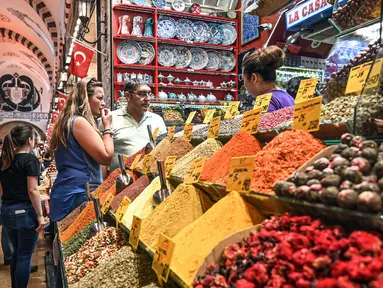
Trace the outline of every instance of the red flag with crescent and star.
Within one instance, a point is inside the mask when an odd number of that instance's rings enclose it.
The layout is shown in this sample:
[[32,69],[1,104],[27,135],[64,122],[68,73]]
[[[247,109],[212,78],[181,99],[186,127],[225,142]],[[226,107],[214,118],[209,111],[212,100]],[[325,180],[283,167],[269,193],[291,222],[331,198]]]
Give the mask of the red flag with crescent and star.
[[51,118],[51,123],[55,123],[57,120],[59,116],[59,113],[56,111],[52,111]]
[[57,110],[62,111],[65,105],[67,98],[67,96],[59,92],[57,93],[59,94],[57,106]]
[[94,52],[94,51],[84,46],[77,42],[74,42],[74,46],[70,64],[69,67],[68,72],[80,78],[83,78],[87,76],[88,71]]

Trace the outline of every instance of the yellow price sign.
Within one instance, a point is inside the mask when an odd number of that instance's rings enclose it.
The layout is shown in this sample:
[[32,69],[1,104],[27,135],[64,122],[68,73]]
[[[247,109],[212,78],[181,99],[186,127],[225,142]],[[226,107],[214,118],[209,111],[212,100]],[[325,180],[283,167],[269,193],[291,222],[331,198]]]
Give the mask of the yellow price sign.
[[190,124],[195,116],[196,115],[196,111],[192,111],[192,113],[191,111],[185,123],[188,124]]
[[114,197],[115,196],[111,193],[109,193],[105,201],[102,205],[101,207],[101,211],[103,215],[106,214],[106,213],[108,210],[113,201]]
[[302,80],[301,79],[297,94],[295,99],[295,103],[297,103],[302,102],[315,97],[315,90],[318,82],[318,78],[314,78],[310,79]]
[[253,174],[255,160],[255,156],[247,156],[243,157],[233,157],[231,160],[226,190],[229,191],[246,192],[250,190],[250,186]]
[[183,138],[189,141],[192,139],[193,128],[193,124],[186,124],[184,127],[184,131]]
[[120,223],[121,222],[124,215],[128,208],[131,203],[131,200],[126,196],[124,196],[124,197],[120,204],[118,209],[117,210],[115,214],[116,219],[116,223]]
[[314,131],[318,131],[320,128],[320,117],[322,102],[322,97],[320,96],[315,98],[302,102],[295,104],[294,109],[294,113],[293,128],[296,129],[304,130],[308,132]]
[[268,93],[266,94],[260,95],[256,97],[256,103],[254,107],[254,109],[261,108],[261,113],[263,113],[267,112],[269,107],[272,96],[272,93]]
[[172,169],[173,169],[176,162],[177,158],[176,156],[168,156],[165,161],[165,167],[166,177],[169,177],[171,173]]
[[383,58],[378,58],[374,63],[371,69],[371,70],[368,80],[367,78],[366,88],[374,88],[378,86],[380,78],[381,70],[382,70]]
[[221,118],[220,116],[213,118],[210,122],[208,133],[208,138],[218,138],[220,128],[220,124]]
[[154,130],[153,134],[152,134],[154,142],[155,141],[156,141],[159,131],[159,127],[156,127]]
[[174,137],[175,131],[175,126],[171,126],[173,127],[169,127],[168,130],[168,137],[167,137],[169,141],[172,141]]
[[130,232],[129,238],[129,242],[135,250],[136,249],[137,249],[139,243],[139,239],[140,231],[141,227],[142,219],[134,215],[133,217],[133,221]]
[[239,111],[238,111],[239,109],[240,101],[233,101],[228,104],[228,108],[226,110],[225,114],[224,119],[230,120],[234,118]]
[[209,109],[206,113],[203,123],[206,124],[210,123],[211,120],[214,116],[214,114],[216,110],[214,109]]
[[175,247],[175,243],[168,237],[161,233],[159,236],[157,247],[153,260],[152,264],[152,268],[156,273],[158,278],[163,280],[167,282],[169,274],[171,262],[173,254]]
[[130,167],[131,170],[134,170],[141,159],[142,155],[143,154],[137,154]]
[[152,154],[148,154],[144,156],[143,163],[142,173],[144,173],[145,174],[150,172],[151,165],[152,163],[152,158],[153,160]]
[[246,132],[252,134],[253,134],[257,133],[260,120],[261,112],[261,108],[257,108],[249,111],[244,112],[240,128],[241,133],[242,132]]
[[202,157],[202,158],[194,160],[190,165],[188,171],[185,176],[184,179],[184,183],[187,184],[197,183],[198,182],[204,166],[207,159],[206,157]]
[[362,90],[363,86],[365,83],[372,64],[372,61],[371,61],[364,64],[353,67],[350,71],[349,77],[347,83],[345,94],[348,94],[358,92]]

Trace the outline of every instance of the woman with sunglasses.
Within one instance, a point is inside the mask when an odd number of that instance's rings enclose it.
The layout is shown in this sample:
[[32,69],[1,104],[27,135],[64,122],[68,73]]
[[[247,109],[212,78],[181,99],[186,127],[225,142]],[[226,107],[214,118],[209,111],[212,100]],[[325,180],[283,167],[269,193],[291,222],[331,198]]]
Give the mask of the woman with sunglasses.
[[[113,139],[111,129],[112,117],[109,109],[105,108],[104,95],[104,91],[101,83],[94,78],[88,77],[79,81],[69,95],[64,108],[61,112],[58,119],[55,124],[50,144],[50,148],[55,158],[58,174],[51,192],[50,203],[50,216],[53,221],[60,221],[77,207],[87,200],[87,183],[91,184],[89,189],[93,190],[101,184],[102,180],[101,165],[110,165],[114,151]],[[95,118],[100,116],[105,129],[101,134],[97,128]]]

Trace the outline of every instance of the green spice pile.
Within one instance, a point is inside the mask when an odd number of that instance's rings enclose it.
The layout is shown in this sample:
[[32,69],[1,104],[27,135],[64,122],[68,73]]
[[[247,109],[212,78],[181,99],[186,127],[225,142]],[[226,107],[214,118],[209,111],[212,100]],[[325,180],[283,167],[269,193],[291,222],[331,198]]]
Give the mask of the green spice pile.
[[97,222],[96,221],[95,219],[93,222],[86,227],[81,231],[76,234],[67,244],[62,246],[62,250],[64,259],[72,255],[78,251],[85,243],[88,239],[90,231],[90,226]]

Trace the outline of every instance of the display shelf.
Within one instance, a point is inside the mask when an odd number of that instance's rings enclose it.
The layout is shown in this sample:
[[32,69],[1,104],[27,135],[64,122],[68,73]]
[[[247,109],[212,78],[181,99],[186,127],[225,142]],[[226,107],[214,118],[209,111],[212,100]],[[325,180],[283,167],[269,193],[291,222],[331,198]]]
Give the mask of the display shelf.
[[[114,82],[114,85],[119,86],[125,86],[126,83],[124,82]],[[157,85],[154,83],[146,83],[146,85],[151,86],[151,87]]]
[[158,43],[161,44],[175,45],[193,47],[204,48],[208,49],[225,50],[232,51],[237,49],[237,47],[235,46],[227,46],[219,44],[214,44],[199,42],[187,41],[175,39],[170,39],[158,38]]
[[155,13],[156,8],[148,6],[144,6],[128,4],[117,4],[113,6],[113,10],[122,10],[136,12],[142,12],[151,13],[151,14]]
[[143,70],[154,70],[157,68],[154,66],[146,65],[128,64],[117,64],[113,66],[116,68],[128,69]]
[[234,92],[237,90],[234,88],[229,88],[213,87],[203,86],[185,85],[175,85],[163,84],[159,83],[159,87],[162,88],[181,89],[200,90],[206,90],[223,91],[227,91]]
[[188,73],[195,74],[206,74],[213,75],[232,76],[236,76],[236,73],[230,72],[219,71],[203,70],[196,70],[188,68],[177,68],[160,66],[158,69],[159,71],[172,72]]
[[333,19],[329,18],[328,20],[331,25],[336,29],[340,32],[339,33],[336,37],[337,38],[341,38],[347,35],[351,34],[360,29],[368,27],[373,25],[379,23],[380,19],[381,18],[377,18],[359,25],[345,30],[343,30],[335,23]]
[[278,69],[278,70],[282,70],[283,71],[287,70],[302,71],[308,71],[319,72],[324,73],[324,71],[323,69],[315,68],[307,68],[303,66],[296,67],[290,66],[283,66],[279,68]]
[[189,18],[195,20],[206,21],[214,23],[228,24],[232,24],[236,25],[238,21],[228,18],[226,18],[214,16],[199,14],[192,13],[188,12],[183,12],[172,10],[158,8],[157,11],[158,15],[171,16],[182,18]]
[[156,39],[156,38],[149,36],[144,36],[140,37],[128,34],[118,34],[114,36],[115,41],[116,40],[131,40],[145,42],[150,42],[154,43]]

